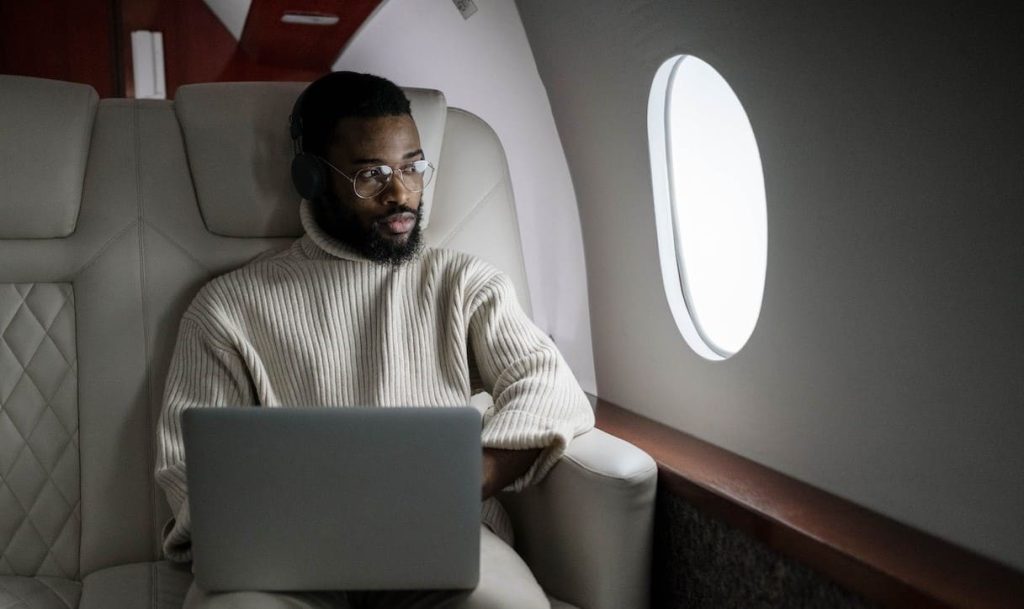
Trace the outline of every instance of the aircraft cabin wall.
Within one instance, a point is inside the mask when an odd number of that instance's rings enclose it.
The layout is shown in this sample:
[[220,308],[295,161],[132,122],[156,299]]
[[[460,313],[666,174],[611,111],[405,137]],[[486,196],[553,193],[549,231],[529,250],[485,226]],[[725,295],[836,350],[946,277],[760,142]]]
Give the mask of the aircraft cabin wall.
[[[1024,569],[1024,447],[1024,221],[1022,36],[1020,15],[957,2],[928,4],[863,3],[639,1],[619,2],[516,0],[552,106],[579,201],[586,257],[599,396],[860,504],[1016,567]],[[760,150],[767,194],[768,256],[764,297],[758,325],[746,346],[729,360],[708,362],[688,348],[670,315],[660,274],[649,164],[647,105],[652,79],[662,62],[679,53],[696,55],[713,65],[729,82],[749,115]]]

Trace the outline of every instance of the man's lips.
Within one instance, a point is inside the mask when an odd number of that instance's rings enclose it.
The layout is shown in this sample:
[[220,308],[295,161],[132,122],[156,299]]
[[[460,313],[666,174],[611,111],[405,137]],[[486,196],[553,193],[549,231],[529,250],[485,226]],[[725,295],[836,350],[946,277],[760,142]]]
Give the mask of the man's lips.
[[399,212],[378,220],[375,224],[379,226],[384,233],[392,235],[401,235],[407,233],[412,230],[416,220],[416,215],[408,212]]

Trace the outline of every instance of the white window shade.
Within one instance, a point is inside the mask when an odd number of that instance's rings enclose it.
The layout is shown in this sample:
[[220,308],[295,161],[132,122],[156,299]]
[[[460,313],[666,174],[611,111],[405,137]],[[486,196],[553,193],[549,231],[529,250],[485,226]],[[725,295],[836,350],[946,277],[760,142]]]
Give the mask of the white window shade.
[[767,256],[766,205],[763,174],[758,148],[750,122],[737,97],[721,75],[701,59],[691,56],[677,56],[665,62],[656,74],[649,102],[648,123],[660,258],[665,289],[675,320],[688,345],[707,359],[726,359],[740,350],[749,339],[757,322],[763,294]]

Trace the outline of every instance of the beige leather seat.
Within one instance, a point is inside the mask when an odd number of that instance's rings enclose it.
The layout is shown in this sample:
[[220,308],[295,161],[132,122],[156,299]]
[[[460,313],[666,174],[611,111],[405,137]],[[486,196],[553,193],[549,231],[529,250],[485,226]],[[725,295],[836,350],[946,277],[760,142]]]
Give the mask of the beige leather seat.
[[[99,100],[90,86],[0,75],[0,609],[179,607],[192,577],[187,569],[160,560],[160,529],[170,515],[160,489],[154,484],[153,432],[179,318],[196,290],[209,278],[290,242],[301,233],[287,171],[292,151],[285,120],[302,85],[286,83],[194,85],[179,90],[175,101]],[[503,497],[516,526],[516,545],[558,607],[617,609],[646,607],[656,471],[649,455],[596,429],[578,438],[544,483],[519,495]],[[529,301],[507,166],[500,143],[487,125],[469,113],[448,107],[439,91],[408,90],[426,152],[438,161],[435,188],[429,195],[428,243],[478,254],[509,273],[527,310]]]

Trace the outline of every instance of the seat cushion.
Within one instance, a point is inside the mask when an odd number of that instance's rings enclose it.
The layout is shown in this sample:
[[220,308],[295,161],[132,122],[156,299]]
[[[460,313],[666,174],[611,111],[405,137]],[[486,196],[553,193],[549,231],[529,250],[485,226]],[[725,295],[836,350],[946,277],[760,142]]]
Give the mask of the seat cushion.
[[51,577],[0,576],[0,609],[75,609],[78,603],[82,585],[78,582],[66,579]]
[[0,75],[0,129],[4,144],[0,149],[0,183],[4,186],[3,203],[0,207],[0,239],[42,239],[66,237],[74,232],[81,204],[83,184],[98,99],[96,91],[88,85],[12,75]]
[[87,576],[83,582],[80,609],[180,609],[192,580],[192,575],[188,567],[166,561],[122,565],[100,570]]
[[[166,561],[131,564],[105,569],[92,574],[86,578],[82,585],[80,609],[180,609],[193,577],[187,567]],[[2,582],[6,579],[30,579],[26,578],[0,578],[0,609],[23,609],[19,604],[7,605]],[[67,608],[74,609],[75,604],[43,604],[35,605],[30,603],[26,606],[31,609]],[[549,596],[553,609],[578,609],[574,606],[563,602]],[[77,600],[78,591],[75,587],[73,600]]]

